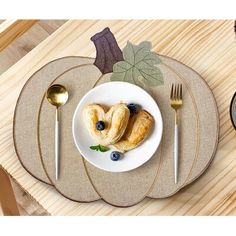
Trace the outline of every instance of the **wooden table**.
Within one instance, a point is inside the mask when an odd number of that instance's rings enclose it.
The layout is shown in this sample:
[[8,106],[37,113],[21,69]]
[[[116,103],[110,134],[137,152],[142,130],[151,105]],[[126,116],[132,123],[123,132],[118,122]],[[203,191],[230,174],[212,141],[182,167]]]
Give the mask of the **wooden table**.
[[[15,64],[0,76],[0,112],[1,116],[0,127],[0,164],[9,175],[34,199],[39,203],[52,215],[236,215],[236,133],[230,122],[229,109],[230,100],[236,90],[236,43],[233,28],[234,21],[182,20],[163,20],[139,21],[135,20],[123,21],[119,20],[101,21],[95,20],[83,21],[69,20]],[[127,208],[118,208],[108,205],[102,201],[90,203],[79,203],[68,200],[55,191],[52,187],[40,182],[27,173],[19,162],[14,149],[12,135],[13,114],[17,98],[25,82],[34,72],[48,62],[56,58],[72,55],[88,56],[95,57],[95,49],[90,37],[101,30],[108,26],[115,35],[120,47],[123,48],[128,40],[134,43],[146,40],[152,41],[154,51],[172,57],[191,67],[201,74],[210,86],[216,98],[220,116],[220,139],[218,149],[213,162],[207,171],[200,179],[170,198],[155,200],[147,198],[137,205]]]

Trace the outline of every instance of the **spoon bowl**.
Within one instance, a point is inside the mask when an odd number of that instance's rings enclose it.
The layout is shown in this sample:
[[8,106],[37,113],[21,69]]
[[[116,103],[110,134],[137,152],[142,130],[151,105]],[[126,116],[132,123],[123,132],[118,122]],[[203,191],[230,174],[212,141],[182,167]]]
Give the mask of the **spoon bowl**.
[[46,96],[48,101],[53,105],[57,107],[59,107],[63,105],[67,102],[68,98],[68,92],[64,86],[57,84],[50,86],[47,91]]

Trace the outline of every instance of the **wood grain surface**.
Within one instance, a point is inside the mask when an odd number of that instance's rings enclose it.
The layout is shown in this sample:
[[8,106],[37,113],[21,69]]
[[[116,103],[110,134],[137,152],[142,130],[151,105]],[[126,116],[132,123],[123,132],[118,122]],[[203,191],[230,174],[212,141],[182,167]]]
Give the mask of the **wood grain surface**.
[[[7,47],[0,52],[0,72],[1,74],[14,64],[34,48],[51,34],[62,25],[67,21],[63,20],[41,20],[36,23],[23,34],[16,36],[19,38],[15,38],[14,41],[10,41],[7,43],[9,43]],[[5,20],[1,23],[5,24]]]
[[[14,39],[14,41],[9,42],[8,46],[0,52],[0,74],[1,74],[14,64],[30,51],[46,38],[67,21],[63,20],[41,20],[36,23],[29,29],[23,34]],[[13,190],[16,198],[19,211],[21,215],[48,215],[48,212],[29,195],[25,193],[24,189],[17,183],[11,179],[10,179]],[[0,20],[0,23],[6,24],[4,20]],[[0,215],[4,214],[0,211]]]
[[[235,79],[236,75],[236,52],[233,28],[233,21],[208,21],[204,20],[166,21],[116,21],[69,21],[41,43],[18,62],[1,75],[0,80],[1,119],[0,124],[1,129],[0,138],[0,163],[15,180],[52,215],[236,215],[236,134],[230,122],[229,111],[229,104],[236,87]],[[220,139],[216,157],[207,172],[196,182],[170,198],[159,200],[146,199],[139,204],[129,208],[117,208],[107,205],[101,201],[90,203],[78,203],[70,201],[62,197],[51,187],[38,181],[32,177],[22,168],[15,154],[12,137],[12,122],[15,103],[21,89],[32,73],[51,60],[64,56],[75,55],[95,57],[95,49],[89,38],[95,33],[101,30],[108,25],[115,36],[122,49],[128,39],[134,43],[146,40],[152,41],[155,51],[174,58],[191,67],[202,75],[210,86],[216,98],[220,116]]]
[[0,24],[0,43],[1,41],[0,47],[0,51],[7,47],[7,46],[17,38],[20,36],[34,25],[37,21],[38,20],[7,20]]

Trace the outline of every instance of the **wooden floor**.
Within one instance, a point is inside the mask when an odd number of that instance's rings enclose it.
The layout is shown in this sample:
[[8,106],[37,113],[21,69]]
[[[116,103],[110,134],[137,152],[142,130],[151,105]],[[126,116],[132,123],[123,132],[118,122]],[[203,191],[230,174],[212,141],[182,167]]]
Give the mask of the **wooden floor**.
[[[41,20],[33,26],[25,33],[17,39],[1,52],[0,53],[0,74],[4,73],[4,72],[18,61],[25,55],[51,34],[62,25],[67,21],[64,20]],[[49,213],[39,204],[34,200],[25,192],[22,189],[15,181],[11,179],[12,186],[15,193],[19,211],[21,216],[30,215],[49,215]],[[4,214],[0,206],[0,216]],[[0,23],[4,22],[0,19]]]

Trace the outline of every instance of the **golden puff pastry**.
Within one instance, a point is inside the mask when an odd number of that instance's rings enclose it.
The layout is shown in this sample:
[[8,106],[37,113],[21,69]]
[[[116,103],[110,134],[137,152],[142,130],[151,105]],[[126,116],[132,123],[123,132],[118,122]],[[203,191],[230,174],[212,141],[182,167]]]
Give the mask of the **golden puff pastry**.
[[130,118],[126,131],[123,137],[118,142],[113,145],[118,151],[123,152],[128,151],[135,148],[143,142],[149,134],[154,124],[154,120],[151,114],[144,110],[141,110]]
[[[106,114],[104,110],[100,105],[96,104],[91,104],[86,106],[83,111],[83,117],[87,127],[91,135],[99,144],[104,145],[108,145],[116,143],[123,135],[127,127],[130,115],[130,111],[129,110],[125,104],[119,103],[120,104],[113,105]],[[101,131],[97,130],[96,127],[96,122],[101,121],[105,122],[105,129]]]

